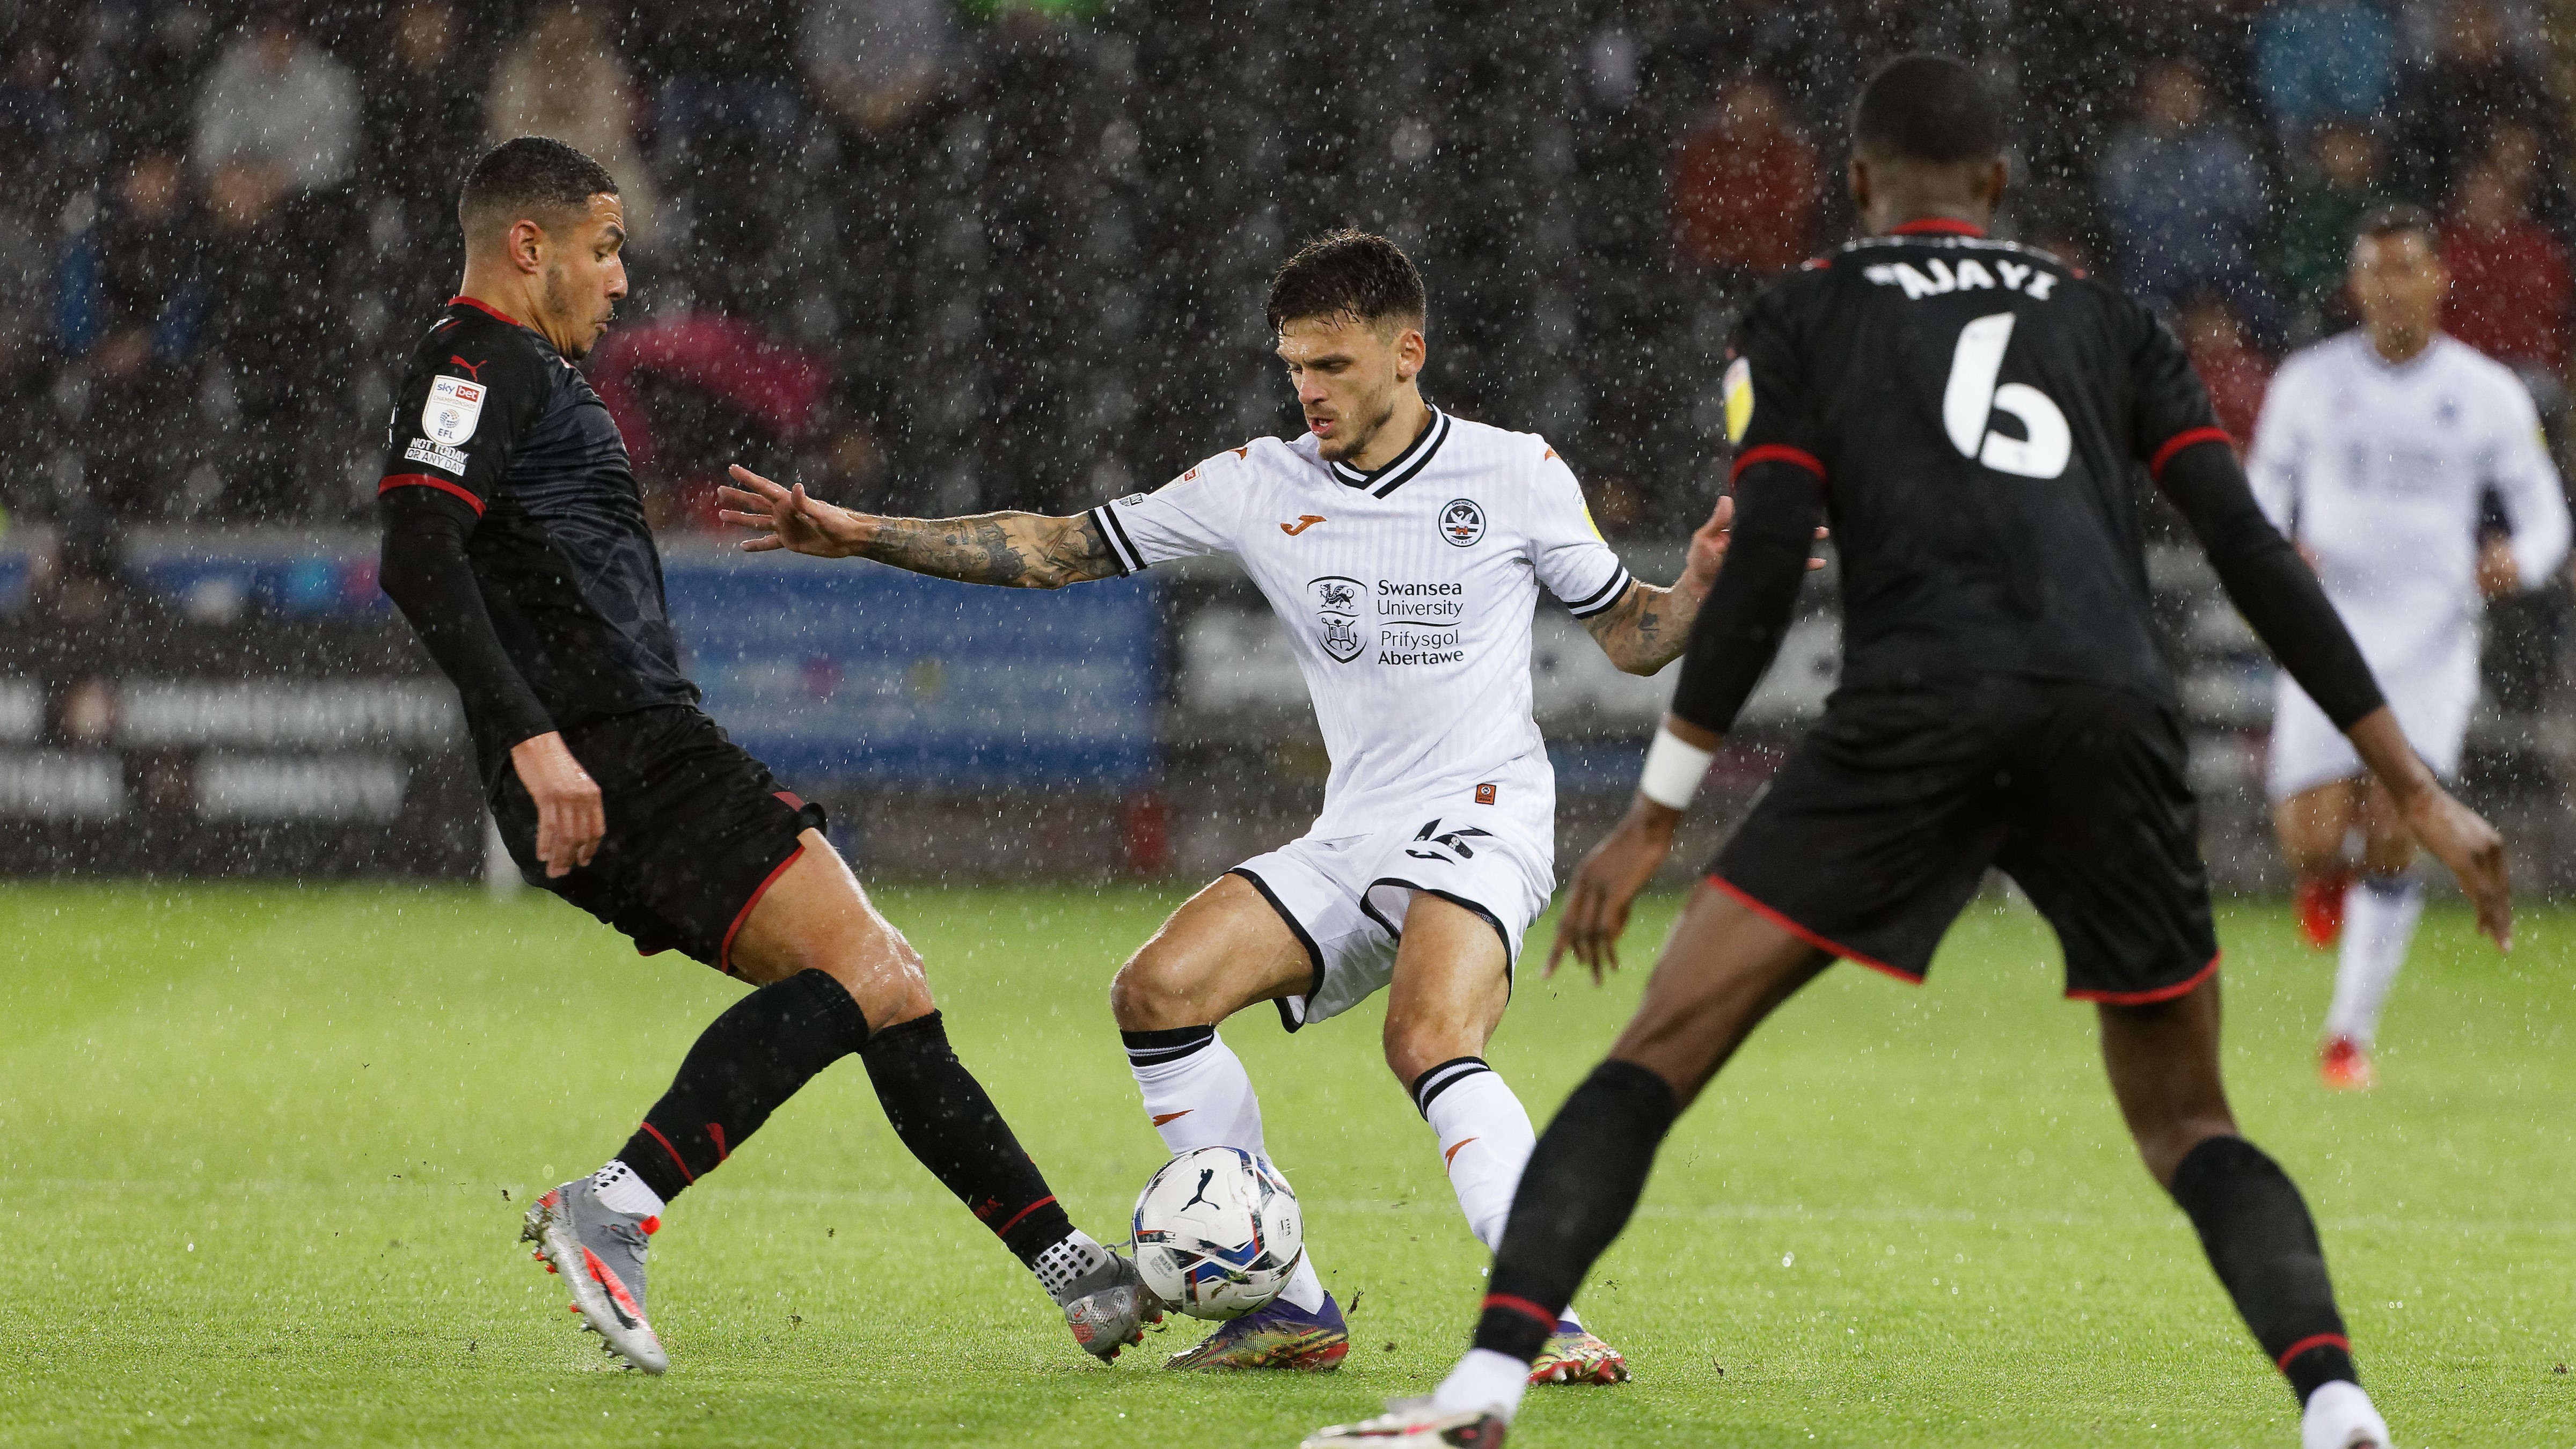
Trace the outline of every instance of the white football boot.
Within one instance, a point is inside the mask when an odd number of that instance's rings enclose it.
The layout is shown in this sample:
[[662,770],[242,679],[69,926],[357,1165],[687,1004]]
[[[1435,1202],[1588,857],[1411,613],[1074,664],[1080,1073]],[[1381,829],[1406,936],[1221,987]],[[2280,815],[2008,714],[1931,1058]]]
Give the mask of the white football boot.
[[1384,1414],[1355,1423],[1322,1428],[1301,1441],[1300,1449],[1502,1449],[1509,1425],[1499,1409],[1446,1411],[1437,1407],[1434,1396],[1389,1400]]

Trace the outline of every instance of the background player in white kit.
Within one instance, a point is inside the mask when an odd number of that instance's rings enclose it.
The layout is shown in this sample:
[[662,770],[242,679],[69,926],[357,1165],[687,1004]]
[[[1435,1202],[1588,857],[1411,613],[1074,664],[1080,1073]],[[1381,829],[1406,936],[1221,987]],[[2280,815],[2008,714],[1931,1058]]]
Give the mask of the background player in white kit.
[[[1311,431],[1292,443],[1265,437],[1206,460],[1166,486],[1063,519],[1008,512],[939,522],[874,518],[825,505],[737,468],[725,518],[767,533],[744,546],[867,558],[966,582],[1045,587],[1122,575],[1180,556],[1226,553],[1241,562],[1288,628],[1332,761],[1323,813],[1305,838],[1239,865],[1185,903],[1118,973],[1111,1000],[1148,1113],[1174,1153],[1221,1144],[1266,1154],[1253,1084],[1215,1025],[1266,1000],[1295,1032],[1389,987],[1385,1059],[1436,1133],[1447,1173],[1474,1235],[1495,1246],[1535,1136],[1522,1104],[1480,1057],[1505,1008],[1524,930],[1553,894],[1553,775],[1531,711],[1531,624],[1542,585],[1583,621],[1620,669],[1648,675],[1678,657],[1723,553],[1727,504],[1694,537],[1683,577],[1669,590],[1635,582],[1594,529],[1573,473],[1542,439],[1456,418],[1424,403],[1415,381],[1425,361],[1423,284],[1409,259],[1387,239],[1345,230],[1308,243],[1273,277],[1267,313]],[[1349,1348],[1343,1317],[1312,1268],[1312,1254],[1279,1299],[1171,1360],[1171,1367],[1333,1369]],[[1568,1312],[1532,1372],[1533,1382],[1618,1382],[1625,1362]]]
[[[2569,510],[2528,392],[2511,370],[2436,329],[2447,280],[2430,216],[2409,206],[2366,217],[2353,250],[2348,282],[2364,326],[2291,356],[2270,387],[2246,467],[2261,508],[2307,557],[2382,686],[2409,743],[2445,782],[2454,778],[2479,685],[2479,599],[2538,585],[2564,561],[2570,538]],[[2341,938],[2341,955],[2319,1068],[2330,1087],[2367,1087],[2379,1011],[2403,961],[2424,902],[2414,843],[2381,785],[2369,782],[2349,742],[2285,672],[2279,682],[2267,784],[2282,850],[2299,878],[2300,924],[2320,947]],[[2482,499],[2493,489],[2511,525],[2511,538],[2478,539]],[[2357,872],[2347,853],[2354,834],[2362,840]]]

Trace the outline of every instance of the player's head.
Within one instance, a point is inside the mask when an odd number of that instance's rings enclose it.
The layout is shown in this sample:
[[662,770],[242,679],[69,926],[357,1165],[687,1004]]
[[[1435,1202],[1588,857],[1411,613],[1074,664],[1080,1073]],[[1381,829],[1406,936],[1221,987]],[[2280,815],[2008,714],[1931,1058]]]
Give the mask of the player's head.
[[1935,215],[1985,224],[2002,194],[2007,179],[2001,109],[1990,87],[1966,64],[1945,56],[1915,52],[1887,62],[1868,79],[1854,108],[1850,188],[1868,231],[1881,234],[1908,220]]
[[2439,229],[2433,217],[2421,207],[2400,204],[2375,208],[2363,217],[2353,241],[2347,279],[2352,300],[2364,324],[2385,349],[2404,355],[2424,345],[2436,328],[2449,277],[2439,249]]
[[465,240],[469,272],[519,280],[538,315],[524,318],[547,334],[569,358],[583,357],[605,330],[627,288],[622,256],[624,218],[616,181],[605,168],[579,150],[555,140],[529,136],[506,141],[485,153],[469,174],[459,196],[458,213]]
[[1266,315],[1308,423],[1326,459],[1357,457],[1389,422],[1425,362],[1426,293],[1420,275],[1404,251],[1384,237],[1347,229],[1322,235],[1301,246],[1272,276]]

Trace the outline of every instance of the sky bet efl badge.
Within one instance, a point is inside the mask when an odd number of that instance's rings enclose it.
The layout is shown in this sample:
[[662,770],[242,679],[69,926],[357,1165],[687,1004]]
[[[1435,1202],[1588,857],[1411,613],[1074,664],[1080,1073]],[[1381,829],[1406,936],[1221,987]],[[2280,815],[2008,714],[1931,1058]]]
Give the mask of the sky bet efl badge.
[[1738,357],[1728,367],[1723,377],[1722,390],[1726,423],[1730,444],[1737,444],[1741,442],[1750,423],[1754,407],[1754,394],[1748,358]]
[[453,377],[439,376],[434,378],[422,413],[422,430],[427,437],[452,448],[466,442],[476,430],[487,389],[478,383]]

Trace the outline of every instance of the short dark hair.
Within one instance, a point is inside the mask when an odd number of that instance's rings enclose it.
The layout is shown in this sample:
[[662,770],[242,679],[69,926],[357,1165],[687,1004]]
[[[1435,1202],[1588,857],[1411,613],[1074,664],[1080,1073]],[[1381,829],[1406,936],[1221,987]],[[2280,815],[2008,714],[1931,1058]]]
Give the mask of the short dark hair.
[[1368,324],[1400,319],[1419,326],[1427,312],[1426,292],[1420,274],[1404,251],[1385,237],[1348,228],[1323,234],[1305,243],[1276,270],[1269,286],[1266,317],[1274,334],[1293,321],[1322,317],[1348,317]]
[[1885,161],[1907,160],[1939,164],[1987,160],[2000,154],[2004,143],[2000,108],[1990,89],[1970,66],[1947,56],[1917,51],[1884,63],[1867,81],[1855,105],[1852,126],[1855,150],[1865,159]]
[[2354,238],[2355,247],[2364,239],[2374,240],[2402,234],[2414,234],[2420,237],[2429,252],[2439,257],[2441,251],[2439,226],[2432,214],[2423,207],[2409,203],[2393,203],[2374,207],[2364,214],[2357,225]]
[[593,195],[618,192],[616,180],[602,165],[574,147],[548,137],[522,136],[492,147],[475,164],[460,190],[458,219],[471,247],[479,232],[527,218],[549,226],[586,211]]

